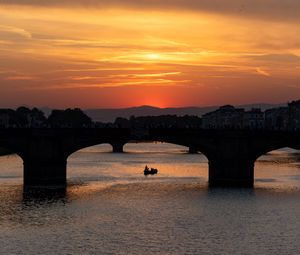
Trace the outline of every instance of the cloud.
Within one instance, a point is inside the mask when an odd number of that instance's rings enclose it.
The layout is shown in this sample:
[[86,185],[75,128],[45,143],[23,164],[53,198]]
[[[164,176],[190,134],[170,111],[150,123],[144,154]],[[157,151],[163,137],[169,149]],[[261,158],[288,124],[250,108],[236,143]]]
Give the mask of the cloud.
[[187,46],[178,43],[165,40],[166,41],[155,41],[155,43],[149,43],[149,45],[142,45],[135,43],[130,44],[128,43],[124,43],[109,41],[86,40],[70,39],[51,39],[39,38],[38,36],[34,36],[35,39],[41,41],[39,42],[51,44],[55,46],[61,47],[80,48],[85,49],[83,48],[88,48],[114,50],[127,50],[125,51],[134,50],[166,50],[166,51],[183,49],[181,48],[185,47],[186,48]]
[[271,74],[265,70],[259,67],[257,69],[256,67],[256,72],[261,75],[264,76],[268,77],[272,75]]
[[270,62],[277,63],[275,62],[284,63],[291,63],[295,64],[296,63],[300,64],[300,58],[298,55],[292,54],[265,54],[261,55],[254,55],[250,57],[252,59],[266,62]]
[[10,26],[8,26],[0,25],[0,32],[10,33],[12,34],[16,34],[16,35],[24,37],[28,39],[32,38],[32,34],[27,31],[21,28]]
[[28,81],[34,80],[38,77],[32,76],[20,75],[18,76],[10,76],[5,78],[5,80],[18,81],[25,81],[29,80]]
[[49,6],[60,6],[73,7],[77,6],[93,8],[105,8],[116,7],[135,8],[139,9],[143,8],[158,9],[176,9],[180,10],[184,9],[188,10],[210,12],[215,13],[232,14],[242,16],[256,16],[263,19],[271,18],[284,20],[287,19],[299,19],[300,0],[263,0],[200,0],[151,0],[153,1],[145,0],[66,0],[0,0],[0,4],[13,5]]

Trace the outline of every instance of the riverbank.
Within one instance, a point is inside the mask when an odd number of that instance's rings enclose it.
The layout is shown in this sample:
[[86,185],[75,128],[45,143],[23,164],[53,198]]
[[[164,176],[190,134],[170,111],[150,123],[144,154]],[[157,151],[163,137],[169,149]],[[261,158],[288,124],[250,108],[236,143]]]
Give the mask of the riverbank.
[[4,148],[1,148],[0,146],[0,156],[3,156],[13,154],[12,152]]

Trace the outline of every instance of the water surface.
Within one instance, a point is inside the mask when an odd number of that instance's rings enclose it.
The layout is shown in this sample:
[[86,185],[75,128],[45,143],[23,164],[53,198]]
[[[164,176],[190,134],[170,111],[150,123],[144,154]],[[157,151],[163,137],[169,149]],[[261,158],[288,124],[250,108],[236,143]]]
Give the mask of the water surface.
[[[300,154],[296,151],[285,149],[272,152],[260,158],[255,167],[255,189],[208,189],[208,168],[207,159],[201,154],[195,155],[187,154],[187,148],[168,144],[130,144],[126,145],[124,154],[112,154],[108,145],[95,146],[79,151],[70,157],[68,163],[68,188],[65,194],[50,196],[41,195],[37,197],[23,195],[22,186],[22,161],[15,155],[0,157],[0,254],[220,254],[300,254]],[[145,164],[159,169],[159,175],[144,177],[142,173]]]

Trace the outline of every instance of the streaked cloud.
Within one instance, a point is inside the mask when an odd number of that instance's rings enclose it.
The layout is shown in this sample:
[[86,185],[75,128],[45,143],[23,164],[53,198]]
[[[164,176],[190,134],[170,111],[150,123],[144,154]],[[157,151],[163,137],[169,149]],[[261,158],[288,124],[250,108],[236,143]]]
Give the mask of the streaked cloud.
[[275,63],[290,63],[294,64],[296,63],[300,64],[300,56],[299,56],[295,54],[261,54],[257,55],[251,56],[251,58],[256,60],[261,61]]
[[0,34],[4,32],[5,33],[9,33],[21,36],[22,37],[29,39],[33,37],[32,36],[31,33],[27,31],[24,29],[16,27],[10,26],[0,25]]
[[5,80],[18,81],[24,81],[28,80],[29,81],[37,79],[38,78],[34,76],[30,76],[22,75],[24,76],[20,75],[16,75],[18,76],[9,76],[5,78]]
[[260,67],[257,67],[256,70],[257,73],[263,76],[264,76],[268,77],[272,75],[267,71]]
[[67,0],[0,0],[0,3],[7,5],[20,5],[43,6],[56,6],[75,7],[73,6],[91,8],[125,8],[146,9],[169,10],[175,9],[180,10],[188,10],[235,15],[242,16],[255,16],[264,19],[269,19],[267,18],[284,20],[289,19],[300,19],[299,14],[300,2],[297,0],[263,0],[265,1],[257,0],[214,0],[216,1],[208,0],[175,0],[171,1],[153,0],[152,1],[146,0]]
[[122,1],[118,0],[88,1],[72,0],[32,1],[0,0],[0,104],[4,105],[10,102],[53,106],[116,107],[151,103],[150,99],[158,98],[160,104],[165,101],[166,106],[171,106],[234,103],[249,103],[254,101],[277,102],[287,101],[294,95],[300,92],[300,30],[298,13],[300,2],[289,0],[285,1],[207,0],[200,1],[192,0],[156,1],[134,0]]

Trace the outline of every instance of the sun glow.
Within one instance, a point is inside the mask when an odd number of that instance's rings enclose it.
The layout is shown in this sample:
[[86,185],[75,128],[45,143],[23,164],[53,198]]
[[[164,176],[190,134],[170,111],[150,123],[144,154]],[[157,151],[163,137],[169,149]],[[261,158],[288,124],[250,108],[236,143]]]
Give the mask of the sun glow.
[[160,54],[156,53],[148,53],[150,54],[146,54],[145,57],[146,59],[153,60],[161,60],[162,58],[162,56]]

